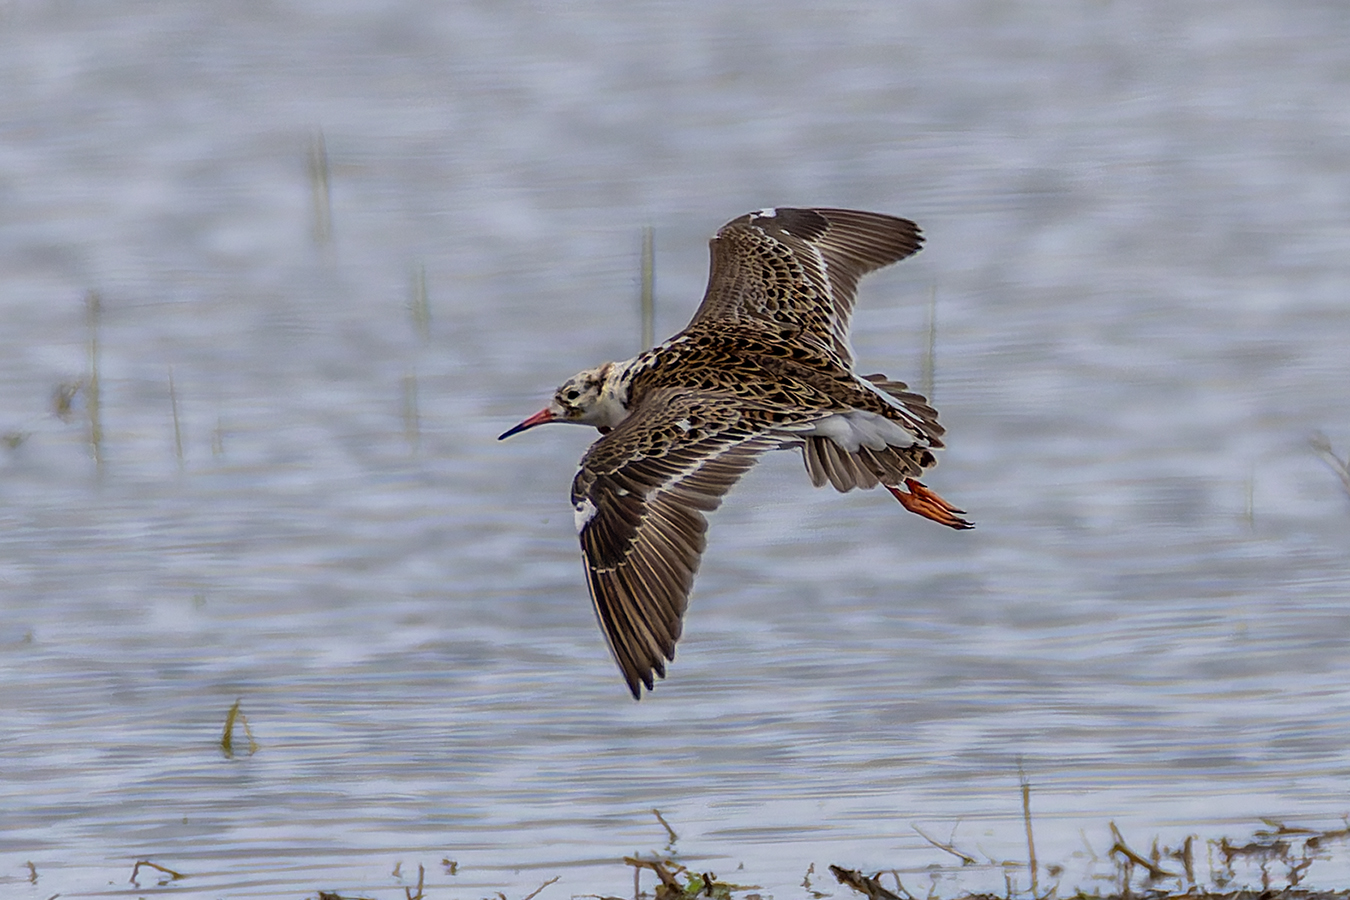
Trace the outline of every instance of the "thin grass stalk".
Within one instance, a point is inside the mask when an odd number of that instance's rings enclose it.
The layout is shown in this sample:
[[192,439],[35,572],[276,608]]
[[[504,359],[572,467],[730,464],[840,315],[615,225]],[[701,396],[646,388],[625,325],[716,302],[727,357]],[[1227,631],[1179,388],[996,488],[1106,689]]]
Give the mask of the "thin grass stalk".
[[176,391],[173,369],[171,365],[168,370],[168,383],[173,422],[176,456],[180,471],[184,468],[184,453],[178,401]]
[[420,448],[420,416],[418,395],[419,391],[416,371],[404,376],[402,382],[404,433],[413,453],[416,454]]
[[311,187],[313,210],[313,238],[316,244],[322,246],[330,243],[332,232],[330,172],[324,132],[317,130],[312,137],[308,159],[308,169]]
[[1246,480],[1245,488],[1244,509],[1244,520],[1249,530],[1254,529],[1254,489],[1255,473],[1253,469],[1249,474]]
[[430,315],[425,268],[424,264],[418,264],[412,274],[412,282],[409,309],[414,329],[417,334],[424,343],[429,340],[430,332]]
[[92,452],[97,469],[101,472],[104,460],[103,447],[103,428],[101,416],[100,349],[99,336],[101,321],[101,298],[97,291],[91,290],[86,295],[86,314],[88,333],[89,359],[89,375],[86,387],[86,401],[90,426],[89,438]]
[[930,403],[934,403],[935,385],[935,370],[937,319],[937,288],[935,283],[931,286],[929,298],[927,321],[927,341],[922,363],[921,376],[922,393]]
[[1336,454],[1328,438],[1319,432],[1312,435],[1309,440],[1310,447],[1332,470],[1340,480],[1347,494],[1350,495],[1350,456],[1343,460]]
[[1030,783],[1019,761],[1019,773],[1022,801],[1023,814],[1028,850],[1030,881],[1030,888],[1033,895],[1038,891],[1038,867],[1033,834],[1030,801]]
[[641,261],[641,282],[640,301],[641,323],[640,350],[646,350],[654,345],[654,230],[652,226],[646,226],[643,230]]

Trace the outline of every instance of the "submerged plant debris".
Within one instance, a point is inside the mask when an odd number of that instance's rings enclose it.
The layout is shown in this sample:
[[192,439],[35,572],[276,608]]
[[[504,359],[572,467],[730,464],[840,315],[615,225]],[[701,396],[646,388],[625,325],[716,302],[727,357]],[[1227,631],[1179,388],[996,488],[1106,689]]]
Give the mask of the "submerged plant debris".
[[221,751],[228,760],[235,757],[234,733],[236,724],[242,724],[248,742],[247,749],[247,755],[251,756],[258,751],[259,747],[254,738],[246,716],[241,710],[242,699],[238,699],[230,708],[227,713],[220,744]]
[[[1003,869],[1005,889],[1002,893],[958,892],[943,896],[932,884],[918,893],[905,885],[898,869],[868,871],[832,863],[819,870],[814,862],[807,865],[799,893],[805,900],[848,899],[861,896],[871,900],[1235,900],[1350,900],[1350,890],[1310,890],[1303,885],[1315,861],[1330,859],[1334,848],[1350,844],[1350,819],[1340,829],[1324,830],[1293,826],[1273,820],[1262,820],[1264,825],[1245,840],[1203,840],[1192,834],[1173,847],[1154,841],[1143,851],[1130,844],[1114,822],[1108,824],[1113,843],[1106,855],[1114,870],[1094,877],[1092,886],[1065,886],[1060,883],[1064,865],[1038,863],[1039,878],[1032,879],[1028,861],[980,861],[976,854],[916,831],[934,847],[959,859],[959,867],[984,865]],[[669,839],[663,851],[648,856],[631,855],[621,861],[633,871],[633,891],[630,897],[557,892],[557,900],[579,897],[600,900],[771,900],[762,887],[723,880],[712,871],[697,871],[678,861],[677,833],[657,810],[653,811]],[[426,887],[420,865],[417,885],[376,897],[320,890],[310,897],[320,900],[471,900],[462,890],[448,886]],[[517,897],[498,892],[487,899],[474,894],[472,900],[549,900],[547,889],[562,879],[554,875],[529,894]],[[1029,858],[1036,858],[1028,829]],[[1019,884],[1038,884],[1037,889],[1019,888]],[[800,896],[794,892],[775,899]]]
[[[1342,828],[1331,830],[1309,829],[1267,819],[1248,841],[1238,843],[1229,838],[1204,841],[1190,834],[1176,847],[1160,845],[1156,838],[1145,853],[1132,847],[1114,821],[1109,824],[1112,844],[1107,854],[1115,869],[1090,889],[1083,886],[1066,888],[1058,882],[1065,868],[1057,865],[1037,866],[1028,817],[1029,863],[1004,862],[1005,893],[960,893],[955,900],[1052,900],[1056,898],[1115,900],[1186,898],[1190,900],[1267,900],[1343,900],[1350,897],[1350,890],[1316,891],[1301,887],[1313,862],[1330,858],[1332,845],[1350,841],[1350,820]],[[828,867],[839,883],[872,900],[937,900],[938,896],[932,889],[920,897],[905,887],[897,870],[864,871],[833,865]],[[1037,885],[1037,870],[1055,881],[1043,889],[1019,890],[1014,875],[1019,865],[1032,886]],[[933,845],[962,859],[962,865],[979,864],[973,855],[919,833]],[[1197,872],[1197,851],[1202,851],[1209,868],[1207,876]]]

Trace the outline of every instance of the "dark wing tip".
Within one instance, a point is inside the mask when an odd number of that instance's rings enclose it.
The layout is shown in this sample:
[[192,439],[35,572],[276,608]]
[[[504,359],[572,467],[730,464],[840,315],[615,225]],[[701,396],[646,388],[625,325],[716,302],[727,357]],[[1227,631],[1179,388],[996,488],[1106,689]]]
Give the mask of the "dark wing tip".
[[674,660],[676,644],[682,629],[681,618],[692,580],[692,571],[663,583],[654,583],[654,569],[669,566],[668,572],[679,566],[642,559],[641,551],[611,570],[594,569],[595,551],[583,532],[583,545],[587,558],[588,584],[596,614],[615,661],[634,699],[641,699],[643,686],[651,692],[657,679],[666,677],[666,662]]
[[642,692],[644,687],[649,693],[654,690],[656,679],[652,674],[657,673],[661,679],[665,677],[664,671],[650,670],[644,672],[636,669],[624,668],[622,671],[629,690],[634,700],[639,701],[644,698]]
[[724,228],[748,224],[777,237],[786,235],[817,245],[828,254],[856,269],[859,275],[907,258],[922,249],[924,238],[920,227],[911,220],[885,214],[838,208],[807,208],[777,207],[752,212],[730,222]]
[[830,223],[830,230],[826,242],[835,245],[842,254],[854,257],[865,269],[878,268],[906,258],[922,249],[924,238],[920,227],[911,220],[884,214],[842,209],[821,209],[816,211]]

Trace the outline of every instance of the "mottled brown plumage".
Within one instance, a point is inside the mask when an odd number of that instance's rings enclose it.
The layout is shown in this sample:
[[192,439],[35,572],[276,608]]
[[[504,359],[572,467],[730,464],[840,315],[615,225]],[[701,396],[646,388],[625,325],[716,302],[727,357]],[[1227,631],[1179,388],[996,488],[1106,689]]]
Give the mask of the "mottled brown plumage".
[[561,385],[549,406],[504,434],[503,438],[548,421],[594,425],[604,434],[585,454],[571,491],[591,596],[612,652],[635,699],[665,673],[665,662],[673,659],[692,582],[705,544],[706,514],[766,450],[800,445],[811,482],[845,491],[884,485],[908,510],[958,530],[973,527],[953,508],[916,479],[936,462],[933,450],[943,447],[936,411],[902,382],[853,374],[848,331],[858,280],[867,273],[919,251],[920,230],[908,220],[872,213],[831,209],[776,209],[747,214],[723,226],[711,243],[712,264],[706,296],[687,328],[661,345],[630,360],[583,371]]

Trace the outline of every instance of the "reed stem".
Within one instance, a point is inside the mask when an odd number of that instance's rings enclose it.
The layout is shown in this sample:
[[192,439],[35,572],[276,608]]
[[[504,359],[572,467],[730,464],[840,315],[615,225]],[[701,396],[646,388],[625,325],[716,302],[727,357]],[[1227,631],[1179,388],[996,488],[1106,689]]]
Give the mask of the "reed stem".
[[184,468],[184,454],[178,402],[173,370],[171,365],[168,371],[168,385],[172,411],[176,456],[180,471]]
[[308,169],[311,186],[313,209],[313,238],[316,244],[323,246],[330,242],[332,234],[330,172],[325,139],[322,130],[317,130],[312,137],[308,159]]
[[101,416],[100,355],[99,335],[101,323],[101,298],[97,291],[91,290],[86,295],[86,314],[88,333],[89,359],[89,375],[87,383],[86,401],[90,425],[90,443],[96,467],[101,472],[104,460],[103,447],[103,428]]
[[646,226],[643,231],[641,262],[641,286],[640,301],[641,321],[640,350],[646,350],[654,345],[654,230],[652,226]]

